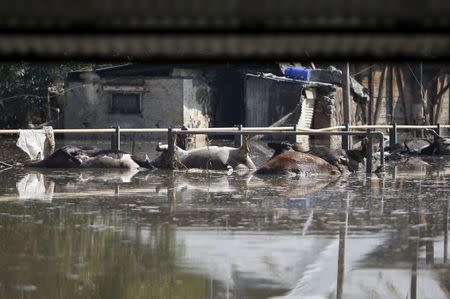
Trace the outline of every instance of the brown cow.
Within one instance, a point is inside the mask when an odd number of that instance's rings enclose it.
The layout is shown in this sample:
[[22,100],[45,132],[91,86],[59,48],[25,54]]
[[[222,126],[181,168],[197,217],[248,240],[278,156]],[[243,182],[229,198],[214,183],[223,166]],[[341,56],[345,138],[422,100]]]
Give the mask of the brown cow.
[[255,172],[258,174],[287,174],[291,173],[300,174],[338,174],[339,172],[338,168],[319,157],[311,154],[293,150],[291,144],[282,142],[284,143],[269,143],[268,146],[275,150],[274,155]]

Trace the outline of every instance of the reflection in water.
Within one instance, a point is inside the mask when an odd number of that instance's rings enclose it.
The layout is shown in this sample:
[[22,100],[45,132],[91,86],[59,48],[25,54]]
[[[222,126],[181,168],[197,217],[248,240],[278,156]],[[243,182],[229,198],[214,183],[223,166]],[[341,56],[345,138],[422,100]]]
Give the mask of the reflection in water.
[[35,200],[51,200],[53,196],[54,188],[55,184],[51,181],[46,184],[44,175],[40,173],[29,173],[24,176],[16,185],[19,196],[18,196],[20,200],[34,199]]
[[442,158],[424,161],[412,160],[405,164],[391,165],[384,176],[353,175],[334,181],[321,176],[307,178],[265,177],[199,171],[181,172],[149,171],[145,172],[84,170],[39,170],[11,169],[0,173],[0,277],[0,298],[312,298],[447,298],[450,287],[448,260],[449,169],[450,162]]

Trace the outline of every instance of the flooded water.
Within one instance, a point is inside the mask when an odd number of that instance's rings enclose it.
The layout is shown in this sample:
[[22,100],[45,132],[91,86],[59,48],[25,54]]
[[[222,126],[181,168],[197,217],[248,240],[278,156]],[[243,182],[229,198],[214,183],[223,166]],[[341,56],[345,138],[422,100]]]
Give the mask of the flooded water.
[[385,176],[356,174],[336,179],[324,176],[296,177],[261,176],[197,171],[148,171],[7,169],[0,171],[0,298],[410,298],[450,298],[450,276],[448,257],[448,224],[450,193],[450,158],[434,158],[429,160],[412,159],[406,163],[388,165]]

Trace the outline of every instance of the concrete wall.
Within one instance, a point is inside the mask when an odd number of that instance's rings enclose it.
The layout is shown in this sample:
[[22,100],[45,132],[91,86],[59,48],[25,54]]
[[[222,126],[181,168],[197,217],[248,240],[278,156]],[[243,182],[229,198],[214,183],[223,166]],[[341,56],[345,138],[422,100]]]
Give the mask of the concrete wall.
[[[190,128],[209,127],[211,122],[211,89],[205,80],[201,79],[183,79],[183,123],[186,127]],[[188,135],[184,145],[187,149],[206,145],[207,137],[206,135]]]
[[[70,90],[67,94],[64,111],[64,128],[105,128],[118,125],[122,127],[159,127],[180,126],[183,122],[183,79],[174,79],[160,78],[158,79],[132,79],[112,80],[102,79],[101,82],[84,84],[80,82],[68,82],[66,88]],[[137,92],[141,93],[142,99],[142,112],[137,114],[111,113],[110,109],[112,94],[115,93],[107,88],[116,88],[120,89],[125,88],[130,92]]]
[[[317,129],[335,126],[343,124],[343,105],[342,88],[338,87],[328,88],[317,88],[317,97],[315,103],[313,122],[313,128]],[[323,136],[319,137],[310,137],[310,143],[315,146],[326,146],[332,148],[341,148],[341,137],[337,136]],[[354,107],[354,101],[350,102]]]
[[[106,78],[93,82],[67,81],[65,88],[70,90],[66,95],[64,111],[64,128],[106,128],[118,125],[124,128],[136,128],[143,127],[150,128],[159,127],[163,128],[170,127],[180,127],[184,124],[188,127],[208,127],[210,122],[210,108],[209,104],[210,90],[206,81],[201,79],[183,78]],[[111,112],[111,100],[113,92],[126,92],[141,93],[142,105],[141,113],[128,114]],[[205,137],[198,138],[204,142]]]

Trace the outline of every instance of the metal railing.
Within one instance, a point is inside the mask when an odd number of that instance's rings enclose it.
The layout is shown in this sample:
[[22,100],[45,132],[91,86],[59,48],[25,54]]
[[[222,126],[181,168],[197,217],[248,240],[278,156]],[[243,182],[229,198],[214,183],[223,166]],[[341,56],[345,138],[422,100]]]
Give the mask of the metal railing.
[[[225,134],[242,131],[248,133],[257,131],[259,133],[268,132],[273,133],[281,131],[319,132],[329,131],[344,130],[348,128],[348,130],[386,129],[406,130],[423,129],[433,129],[438,130],[444,128],[450,128],[450,125],[444,125],[440,124],[432,125],[399,125],[394,123],[390,125],[349,125],[335,126],[317,129],[304,128],[296,126],[276,127],[244,127],[240,126],[230,127],[200,128],[189,128],[187,131],[183,129],[173,129],[173,132],[183,131],[193,133],[200,131],[206,134],[214,132],[222,132]],[[169,128],[132,128],[110,127],[112,128],[88,129],[53,129],[54,134],[91,134],[114,133],[118,130],[123,133],[167,133]],[[0,129],[0,135],[4,135],[19,134],[22,129]]]
[[[439,124],[433,125],[399,125],[395,123],[391,125],[350,125],[336,126],[318,129],[311,129],[294,126],[280,127],[244,127],[240,125],[233,127],[203,128],[191,128],[187,129],[175,128],[123,128],[119,127],[95,129],[53,129],[53,134],[111,134],[111,145],[112,149],[120,149],[121,133],[166,133],[170,153],[174,154],[174,148],[177,135],[196,134],[221,135],[235,135],[235,146],[238,147],[242,145],[242,135],[249,135],[267,134],[278,135],[302,135],[331,136],[333,135],[342,136],[342,148],[346,150],[350,149],[349,136],[366,136],[369,141],[367,161],[372,161],[373,154],[372,137],[376,136],[379,140],[380,156],[380,166],[384,167],[385,161],[384,156],[384,133],[380,131],[371,131],[376,130],[385,129],[389,130],[389,135],[391,144],[397,142],[398,130],[434,129],[441,136],[441,128],[450,128],[450,125],[443,125]],[[20,134],[21,129],[8,129],[6,130],[0,130],[0,135]],[[366,162],[366,172],[372,172],[372,162]],[[367,130],[365,131],[351,131],[353,130]]]

